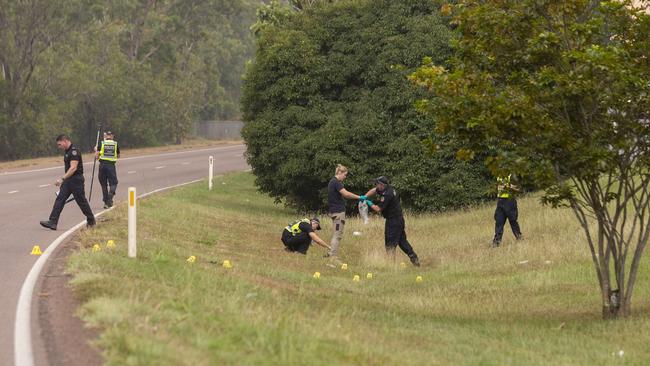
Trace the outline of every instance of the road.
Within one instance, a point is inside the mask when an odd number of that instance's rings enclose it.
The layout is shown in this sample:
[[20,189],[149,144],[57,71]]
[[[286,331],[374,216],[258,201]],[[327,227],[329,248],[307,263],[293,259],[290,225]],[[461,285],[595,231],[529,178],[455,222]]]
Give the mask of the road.
[[[0,310],[0,365],[14,366],[14,326],[18,297],[25,278],[36,261],[38,257],[30,255],[33,246],[39,245],[43,251],[61,234],[85,219],[75,202],[68,203],[62,212],[57,231],[42,228],[39,224],[39,220],[47,220],[54,201],[56,188],[53,183],[64,172],[62,157],[61,164],[55,167],[18,171],[11,171],[0,174],[0,279]],[[173,152],[134,157],[123,156],[118,163],[118,177],[119,181],[116,202],[125,200],[128,186],[135,186],[139,195],[161,188],[199,179],[206,178],[208,173],[208,156],[214,156],[214,175],[232,171],[240,171],[248,168],[244,157],[245,145],[223,145],[198,150]],[[92,195],[91,204],[94,213],[102,212],[101,189],[95,178]],[[92,154],[83,154],[87,196],[89,191],[93,163]],[[40,333],[32,326],[32,332],[35,336]]]

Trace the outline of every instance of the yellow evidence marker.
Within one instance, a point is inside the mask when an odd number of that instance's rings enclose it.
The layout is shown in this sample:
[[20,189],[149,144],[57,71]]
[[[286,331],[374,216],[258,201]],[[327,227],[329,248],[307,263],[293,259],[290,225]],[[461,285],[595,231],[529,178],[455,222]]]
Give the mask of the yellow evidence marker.
[[358,282],[360,281],[360,276],[358,275],[354,275],[353,280],[353,281]]
[[422,276],[417,276],[415,280],[418,284],[419,283],[423,282],[423,280]]
[[108,240],[106,245],[108,249],[109,248],[115,248],[115,244],[114,240]]
[[36,245],[37,246],[34,246],[30,254],[33,255],[41,255],[42,253],[40,246]]
[[367,279],[371,279],[373,278],[373,274],[371,273],[367,273],[366,277]]
[[92,253],[101,251],[101,246],[98,244],[94,244],[92,248]]
[[344,262],[341,266],[342,271],[343,270],[347,270],[348,269],[348,265],[345,263]]
[[194,263],[196,261],[196,257],[193,255],[187,258],[189,259],[185,260],[189,263]]
[[224,260],[223,263],[223,267],[226,268],[232,268],[232,265],[230,261],[228,260]]
[[313,274],[313,278],[315,279],[319,279],[320,277],[320,272],[316,272]]

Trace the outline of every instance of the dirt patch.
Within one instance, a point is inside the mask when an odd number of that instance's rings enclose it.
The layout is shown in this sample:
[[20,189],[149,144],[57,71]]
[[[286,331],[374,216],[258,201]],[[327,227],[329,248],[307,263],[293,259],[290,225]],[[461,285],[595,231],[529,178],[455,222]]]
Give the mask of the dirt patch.
[[99,337],[99,330],[86,328],[81,320],[75,315],[80,303],[75,297],[68,282],[73,277],[65,272],[66,265],[69,256],[77,250],[78,246],[73,242],[68,241],[61,244],[48,260],[35,289],[33,310],[37,321],[32,324],[35,364],[39,365],[60,366],[87,366],[102,365],[103,361],[99,351],[91,343]]

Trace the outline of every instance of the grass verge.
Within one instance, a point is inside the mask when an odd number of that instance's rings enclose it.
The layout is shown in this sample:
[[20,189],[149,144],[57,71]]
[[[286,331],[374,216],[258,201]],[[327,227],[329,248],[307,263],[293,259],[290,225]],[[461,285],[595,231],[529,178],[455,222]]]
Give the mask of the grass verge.
[[[90,325],[103,329],[98,341],[108,365],[613,365],[649,365],[650,321],[650,288],[647,262],[643,262],[631,318],[618,321],[601,321],[596,281],[582,233],[569,211],[542,208],[535,197],[520,199],[520,222],[526,239],[517,243],[507,231],[501,249],[488,248],[493,232],[492,205],[450,214],[407,216],[407,233],[424,266],[414,269],[400,252],[397,263],[386,262],[383,255],[383,220],[375,215],[367,226],[356,218],[349,219],[342,245],[342,256],[349,270],[326,267],[322,248],[313,245],[306,256],[285,253],[279,238],[284,225],[298,216],[256,192],[251,173],[237,173],[217,178],[214,191],[208,192],[203,184],[184,187],[138,202],[138,259],[126,258],[126,207],[119,206],[94,230],[84,231],[78,239],[82,249],[70,259],[69,270],[74,274],[73,287],[83,302],[79,314]],[[328,242],[332,231],[330,221],[324,218],[321,236]],[[226,258],[234,264],[232,270],[220,266]],[[115,250],[104,245],[108,239],[116,240]],[[103,249],[94,253],[91,248],[97,242]],[[358,283],[351,280],[356,273],[362,278]],[[196,256],[194,264],[186,261],[191,255]],[[321,279],[311,277],[318,270]]]

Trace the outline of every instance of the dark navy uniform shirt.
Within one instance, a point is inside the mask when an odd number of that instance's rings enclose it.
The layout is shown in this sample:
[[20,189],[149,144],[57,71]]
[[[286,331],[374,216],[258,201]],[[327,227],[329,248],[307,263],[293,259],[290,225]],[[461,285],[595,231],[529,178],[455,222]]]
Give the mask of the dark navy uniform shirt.
[[328,213],[338,213],[346,211],[345,202],[340,192],[344,187],[342,183],[334,176],[330,181],[328,185]]
[[70,169],[71,161],[78,161],[77,169],[73,175],[74,176],[78,175],[83,176],[83,163],[81,154],[75,146],[72,143],[69,148],[65,151],[64,155],[64,159],[65,173]]
[[388,219],[402,217],[403,213],[402,212],[401,206],[398,194],[392,186],[387,186],[383,192],[376,191],[380,196],[379,200],[378,205],[382,210],[382,216]]

